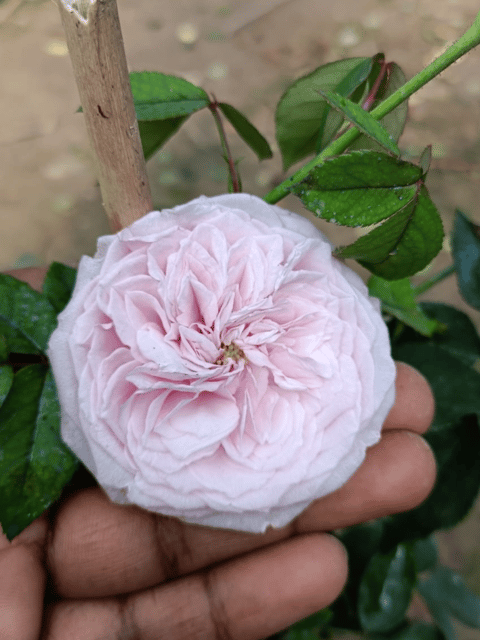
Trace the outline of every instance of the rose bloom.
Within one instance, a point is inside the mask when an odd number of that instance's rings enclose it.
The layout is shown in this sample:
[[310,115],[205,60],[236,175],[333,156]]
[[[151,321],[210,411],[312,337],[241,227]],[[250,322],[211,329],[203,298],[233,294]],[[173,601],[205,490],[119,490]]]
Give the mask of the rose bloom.
[[362,279],[331,255],[331,245],[308,220],[248,194],[231,194],[210,198],[202,197],[170,210],[152,212],[117,234],[99,238],[96,257],[82,257],[72,298],[60,316],[48,348],[60,399],[62,438],[94,475],[113,502],[132,504],[193,523],[256,532],[287,524],[313,501],[341,487],[362,463],[367,447],[379,441],[381,426],[394,402],[395,367],[390,352],[389,336],[376,299],[370,298]]

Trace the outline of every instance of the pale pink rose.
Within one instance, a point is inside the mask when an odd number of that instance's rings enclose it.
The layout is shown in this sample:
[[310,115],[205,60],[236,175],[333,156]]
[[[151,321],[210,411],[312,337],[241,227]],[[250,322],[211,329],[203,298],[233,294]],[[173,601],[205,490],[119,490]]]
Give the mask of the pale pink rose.
[[313,501],[341,487],[363,462],[366,448],[379,440],[381,426],[394,400],[395,366],[390,354],[389,337],[376,300],[368,297],[367,288],[357,275],[331,256],[330,243],[305,219],[245,193],[201,198],[171,210],[152,212],[116,235],[99,238],[96,256],[81,258],[74,294],[50,340],[49,351],[62,409],[62,436],[114,502],[133,504],[194,523],[257,532],[287,524]]

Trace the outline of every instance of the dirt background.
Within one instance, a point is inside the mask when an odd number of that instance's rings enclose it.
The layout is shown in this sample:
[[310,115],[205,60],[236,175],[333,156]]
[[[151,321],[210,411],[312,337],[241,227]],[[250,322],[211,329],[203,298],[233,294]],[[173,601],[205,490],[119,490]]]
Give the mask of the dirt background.
[[[343,57],[370,55],[382,51],[411,77],[465,31],[480,8],[476,0],[247,0],[117,0],[130,70],[157,70],[184,77],[242,110],[267,137],[275,151],[274,110],[280,95],[294,79],[327,62]],[[109,231],[92,170],[83,117],[76,113],[79,101],[57,7],[53,0],[0,0],[0,269],[44,264],[56,259],[74,265],[82,253],[94,253],[96,237]],[[456,207],[480,225],[480,50],[472,51],[410,99],[410,119],[399,145],[408,156],[416,156],[428,143],[433,145],[433,161],[427,184],[449,234]],[[156,209],[177,204],[201,194],[213,195],[226,191],[226,171],[213,122],[207,113],[194,114],[180,132],[149,162],[148,169]],[[438,535],[443,561],[461,572],[469,586],[480,595],[480,508],[476,508],[460,527]],[[279,154],[262,164],[226,126],[235,158],[243,158],[240,167],[244,190],[263,196],[282,175]],[[453,277],[425,295],[428,299],[446,301],[467,310],[480,327],[480,314],[472,312],[459,297]],[[428,272],[436,272],[451,262],[448,238]],[[480,639],[480,633],[458,627],[461,639]],[[300,204],[289,198],[281,204],[302,213]],[[330,224],[325,229],[334,242],[342,237]]]

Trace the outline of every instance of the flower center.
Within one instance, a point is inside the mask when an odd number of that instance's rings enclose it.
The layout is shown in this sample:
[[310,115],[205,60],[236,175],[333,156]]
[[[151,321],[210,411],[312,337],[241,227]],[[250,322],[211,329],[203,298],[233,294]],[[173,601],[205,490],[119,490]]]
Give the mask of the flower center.
[[246,357],[242,349],[233,342],[228,345],[226,345],[222,342],[220,346],[223,352],[219,358],[218,357],[214,364],[221,365],[226,364],[227,360],[231,359],[237,362],[241,359],[244,359],[246,362]]

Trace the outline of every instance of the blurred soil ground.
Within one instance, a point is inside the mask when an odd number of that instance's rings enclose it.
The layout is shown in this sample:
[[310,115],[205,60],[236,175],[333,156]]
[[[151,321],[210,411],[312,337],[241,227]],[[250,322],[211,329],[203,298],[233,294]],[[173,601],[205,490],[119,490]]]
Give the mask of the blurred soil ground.
[[[244,111],[269,140],[275,150],[274,109],[282,93],[293,80],[324,63],[343,57],[370,55],[382,51],[411,77],[465,31],[479,9],[478,0],[215,0],[117,0],[130,70],[157,70],[184,77],[203,86],[208,92]],[[0,269],[44,264],[54,260],[75,264],[82,253],[94,253],[96,236],[109,232],[93,173],[82,115],[76,113],[79,101],[55,0],[0,0]],[[455,209],[459,208],[480,225],[480,48],[468,54],[410,99],[410,119],[399,143],[402,151],[416,157],[427,144],[433,144],[433,163],[427,182],[449,234]],[[171,207],[201,194],[213,195],[226,191],[226,171],[213,122],[207,113],[194,114],[183,128],[149,163],[149,174],[156,208]],[[478,506],[457,529],[437,535],[444,561],[462,573],[470,587],[480,595],[480,510]],[[234,156],[243,159],[240,166],[244,190],[262,196],[283,176],[279,155],[260,164],[227,125]],[[453,277],[425,294],[427,299],[449,302],[466,310],[480,327],[480,313],[474,313],[460,298]],[[428,271],[435,272],[452,262],[448,240]],[[341,241],[343,231],[332,226],[320,224],[335,243]],[[480,633],[459,627],[461,640],[480,639]],[[302,213],[301,205],[288,197],[282,205]]]

